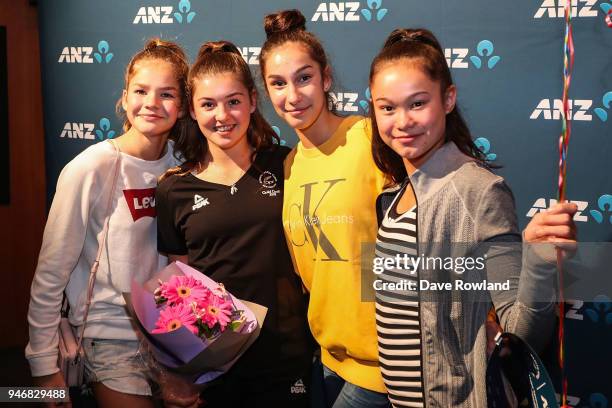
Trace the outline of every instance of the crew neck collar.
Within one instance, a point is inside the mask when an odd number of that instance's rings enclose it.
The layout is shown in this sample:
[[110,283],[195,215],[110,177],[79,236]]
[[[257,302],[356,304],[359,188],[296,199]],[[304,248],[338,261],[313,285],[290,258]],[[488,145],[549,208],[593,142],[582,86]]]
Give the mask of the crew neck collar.
[[355,115],[345,117],[332,135],[328,140],[318,146],[306,148],[301,141],[297,145],[297,149],[298,153],[306,157],[316,157],[325,155],[326,156],[334,152],[335,149],[346,140],[346,131],[357,122],[363,119],[363,117]]

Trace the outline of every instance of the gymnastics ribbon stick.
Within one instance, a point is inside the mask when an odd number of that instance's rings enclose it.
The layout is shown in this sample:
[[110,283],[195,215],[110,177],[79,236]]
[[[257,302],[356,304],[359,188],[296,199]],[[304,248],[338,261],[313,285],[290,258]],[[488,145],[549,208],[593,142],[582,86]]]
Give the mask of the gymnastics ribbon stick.
[[[559,140],[559,168],[558,191],[558,202],[565,201],[567,174],[567,154],[571,130],[571,124],[569,102],[568,97],[574,61],[574,49],[573,34],[571,20],[571,0],[566,0],[565,9],[564,65],[563,76],[563,90],[562,103],[563,107],[562,124],[562,131]],[[559,344],[559,361],[561,372],[562,389],[561,402],[561,408],[568,408],[567,401],[568,388],[564,362],[565,358],[564,331],[565,305],[563,282],[563,273],[562,266],[563,258],[561,249],[557,249],[557,267],[559,275],[559,330],[558,334]]]
[[565,23],[564,54],[563,87],[562,104],[563,108],[562,125],[562,129],[559,141],[559,152],[560,156],[559,165],[558,196],[558,201],[565,201],[566,183],[567,152],[571,131],[571,125],[569,101],[568,97],[574,61],[574,51],[573,32],[571,22],[571,0],[567,0],[565,7]]

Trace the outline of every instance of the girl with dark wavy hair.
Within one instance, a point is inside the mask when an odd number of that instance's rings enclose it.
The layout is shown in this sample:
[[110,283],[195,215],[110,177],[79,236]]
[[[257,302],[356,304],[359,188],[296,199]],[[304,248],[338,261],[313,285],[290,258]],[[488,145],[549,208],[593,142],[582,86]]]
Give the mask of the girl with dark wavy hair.
[[363,302],[362,281],[362,244],[374,242],[376,231],[375,201],[384,184],[384,176],[375,166],[370,153],[370,124],[365,118],[358,116],[341,117],[335,113],[328,97],[332,82],[331,68],[322,45],[316,36],[306,30],[304,17],[298,10],[285,10],[265,17],[266,41],[261,50],[260,65],[267,92],[276,112],[297,134],[300,141],[285,161],[285,195],[283,211],[283,224],[296,269],[310,294],[309,321],[312,332],[321,348],[321,363],[315,365],[323,378],[324,401],[320,404],[332,407],[388,407],[388,401],[378,365],[373,302]]
[[[278,137],[257,109],[257,93],[249,68],[234,44],[225,41],[203,43],[189,74],[190,114],[198,126],[176,142],[176,149],[184,156],[185,164],[168,172],[161,182],[156,195],[158,218],[158,249],[172,260],[182,260],[223,285],[236,297],[268,307],[268,311],[259,337],[232,368],[204,391],[203,398],[209,407],[235,407],[308,406],[308,391],[310,387],[311,346],[301,285],[294,272],[280,220],[283,195],[283,162],[290,149],[278,145]],[[198,395],[194,395],[181,403],[196,402]]]
[[[472,259],[472,265],[480,259],[482,266],[464,270],[464,265],[444,268],[419,266],[399,270],[392,265],[378,270],[379,288],[376,295],[376,315],[380,366],[391,403],[396,407],[442,406],[447,407],[487,407],[486,376],[487,315],[493,305],[504,331],[516,334],[538,350],[550,339],[555,315],[555,251],[545,252],[541,246],[527,245],[522,249],[512,193],[502,178],[492,173],[474,143],[456,104],[456,90],[440,44],[430,31],[423,29],[397,29],[390,34],[380,52],[372,62],[370,73],[372,135],[372,152],[377,165],[389,178],[393,186],[379,197],[378,206],[381,222],[376,242],[376,255],[381,265],[398,257],[442,259]],[[576,210],[575,204],[562,203],[533,218],[523,233],[526,243],[549,242],[561,248],[572,248],[576,241],[576,230],[572,217]],[[507,285],[489,286],[481,291],[461,289],[464,281]],[[449,283],[451,290],[429,290],[421,285],[423,281]],[[399,290],[393,290],[393,283],[409,282]]]

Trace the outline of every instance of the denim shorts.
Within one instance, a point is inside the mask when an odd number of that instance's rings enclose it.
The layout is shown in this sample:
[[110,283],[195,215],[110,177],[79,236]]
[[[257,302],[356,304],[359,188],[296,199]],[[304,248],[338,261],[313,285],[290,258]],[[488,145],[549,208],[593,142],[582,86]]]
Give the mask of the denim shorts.
[[86,356],[85,363],[85,375],[88,383],[100,382],[107,387],[115,391],[128,394],[151,396],[151,390],[148,379],[148,371],[146,363],[146,352],[140,341],[84,338],[83,345]]

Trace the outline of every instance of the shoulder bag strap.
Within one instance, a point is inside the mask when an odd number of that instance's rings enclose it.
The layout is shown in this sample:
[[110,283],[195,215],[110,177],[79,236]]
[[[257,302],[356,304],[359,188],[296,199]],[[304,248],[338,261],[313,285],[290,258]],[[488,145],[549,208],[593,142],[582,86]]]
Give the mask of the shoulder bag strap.
[[108,233],[108,227],[114,194],[116,189],[117,180],[120,166],[120,150],[115,141],[111,140],[110,142],[116,150],[116,156],[114,172],[111,190],[108,198],[106,210],[106,215],[104,223],[101,242],[98,249],[96,259],[91,268],[89,276],[88,288],[86,305],[83,322],[79,334],[77,344],[77,356],[82,346],[82,341],[84,333],[94,287],[96,272],[97,272],[102,252],[105,246]]

